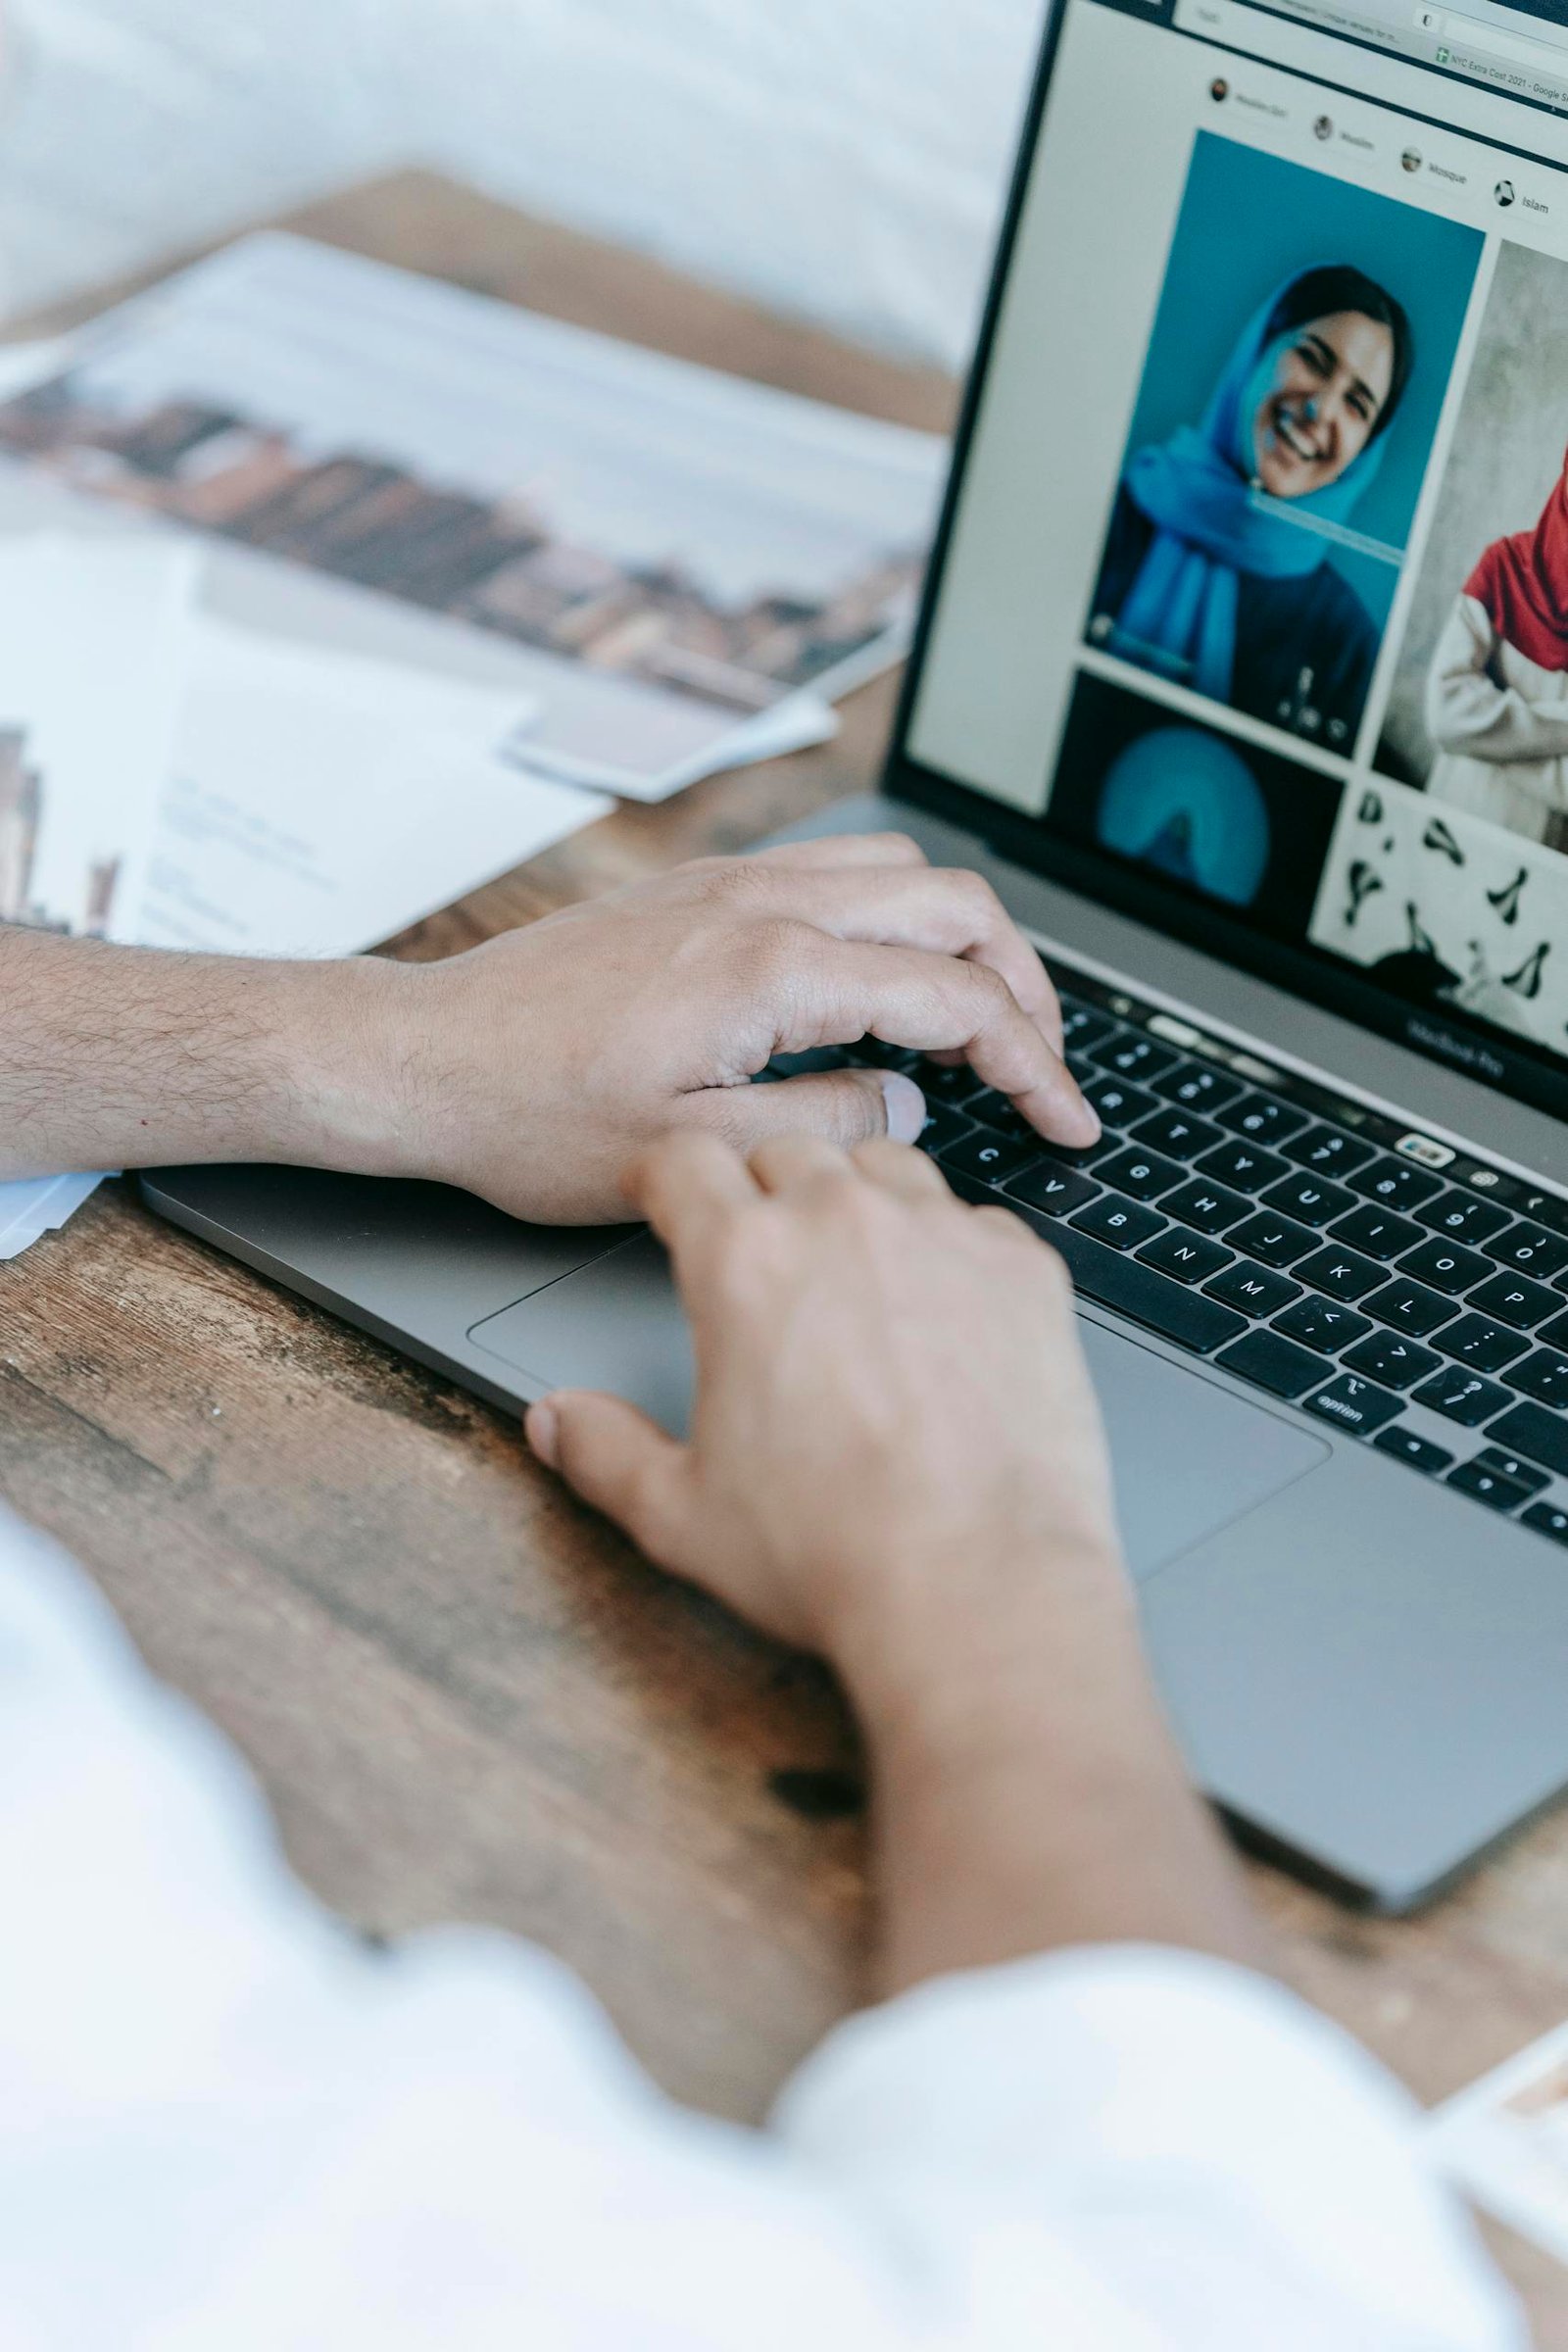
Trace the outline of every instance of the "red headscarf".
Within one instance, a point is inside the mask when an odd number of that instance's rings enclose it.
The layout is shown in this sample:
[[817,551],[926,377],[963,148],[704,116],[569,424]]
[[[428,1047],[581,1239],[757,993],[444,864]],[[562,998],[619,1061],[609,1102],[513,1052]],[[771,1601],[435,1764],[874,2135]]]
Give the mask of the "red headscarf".
[[1567,469],[1551,493],[1536,526],[1492,543],[1465,583],[1464,593],[1482,604],[1498,635],[1528,660],[1552,672],[1568,671],[1568,473]]

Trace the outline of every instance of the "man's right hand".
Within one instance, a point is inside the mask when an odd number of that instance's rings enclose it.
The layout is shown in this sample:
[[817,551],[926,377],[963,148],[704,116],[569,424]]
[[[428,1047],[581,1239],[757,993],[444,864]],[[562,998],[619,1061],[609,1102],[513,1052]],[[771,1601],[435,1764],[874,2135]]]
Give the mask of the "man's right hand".
[[685,1134],[660,1144],[631,1172],[626,1195],[667,1244],[692,1325],[699,1381],[690,1443],[681,1445],[612,1396],[562,1393],[531,1408],[526,1428],[535,1450],[663,1567],[694,1581],[778,1639],[824,1653],[839,1670],[866,1731],[878,1790],[884,1985],[1070,1941],[1179,1941],[1249,1957],[1255,1948],[1231,1871],[1169,1742],[1143,1660],[1130,1586],[1120,1561],[1107,1457],[1061,1261],[1004,1208],[962,1206],[922,1155],[885,1141],[846,1152],[809,1137],[777,1138],[744,1159],[712,1138]]

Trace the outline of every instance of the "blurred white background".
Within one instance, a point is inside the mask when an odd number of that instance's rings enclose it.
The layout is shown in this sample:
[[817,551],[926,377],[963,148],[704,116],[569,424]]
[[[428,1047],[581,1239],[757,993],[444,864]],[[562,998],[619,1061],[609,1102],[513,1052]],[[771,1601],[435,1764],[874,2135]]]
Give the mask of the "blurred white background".
[[0,305],[8,316],[400,161],[431,163],[522,205],[649,251],[688,270],[886,349],[956,367],[964,358],[1039,23],[1037,0],[0,0],[12,46],[0,133]]

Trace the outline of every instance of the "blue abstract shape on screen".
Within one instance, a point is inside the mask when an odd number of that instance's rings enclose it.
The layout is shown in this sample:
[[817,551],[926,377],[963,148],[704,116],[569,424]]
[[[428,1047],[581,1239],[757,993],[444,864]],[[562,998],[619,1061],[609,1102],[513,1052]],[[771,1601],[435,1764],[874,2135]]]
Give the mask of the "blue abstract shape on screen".
[[1239,906],[1250,906],[1262,886],[1271,851],[1272,829],[1264,795],[1242,755],[1216,736],[1194,727],[1168,726],[1146,733],[1119,755],[1106,775],[1096,818],[1098,839],[1105,849],[1152,867],[1203,894]]

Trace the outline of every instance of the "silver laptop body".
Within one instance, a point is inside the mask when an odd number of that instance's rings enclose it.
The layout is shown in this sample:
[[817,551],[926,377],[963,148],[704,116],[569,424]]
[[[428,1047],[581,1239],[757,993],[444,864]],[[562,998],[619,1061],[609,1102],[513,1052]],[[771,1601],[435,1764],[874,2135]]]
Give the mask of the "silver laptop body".
[[[1550,991],[1568,957],[1568,830],[1542,840],[1453,796],[1425,687],[1485,549],[1534,519],[1462,472],[1464,404],[1524,397],[1496,348],[1520,310],[1495,307],[1519,273],[1480,144],[1517,117],[1511,185],[1546,184],[1568,212],[1568,136],[1554,118],[1470,84],[1405,35],[1399,60],[1230,0],[1064,0],[1052,17],[885,789],[796,830],[906,829],[940,861],[977,866],[1055,966],[1085,1024],[1084,1080],[1119,1088],[1118,1040],[1143,1111],[1057,1197],[959,1107],[937,1148],[971,1198],[995,1184],[1045,1233],[1066,1231],[1152,1657],[1195,1775],[1252,1845],[1384,1909],[1412,1906],[1568,1784],[1568,1450],[1557,1451],[1548,1292],[1568,1293],[1568,1032]],[[637,1230],[534,1230],[445,1189],[233,1166],[158,1171],[142,1187],[159,1213],[508,1410],[565,1383],[617,1390],[679,1429],[691,1395],[688,1339],[658,1247]],[[1172,1171],[1131,1131],[1192,1103],[1205,1150]],[[1252,1133],[1274,1180],[1214,1208],[1202,1155],[1241,1184]],[[1266,1316],[1237,1287],[1256,1245],[1270,1276]],[[1157,1247],[1111,1230],[1126,1200],[1158,1229]],[[1542,1280],[1509,1267],[1514,1234],[1538,1250]],[[1354,1340],[1312,1336],[1327,1300]],[[1467,185],[1427,172],[1441,157],[1463,157]],[[1271,1239],[1300,1209],[1309,1244]],[[377,601],[341,592],[362,630]],[[1276,1128],[1241,1123],[1259,1100]]]

